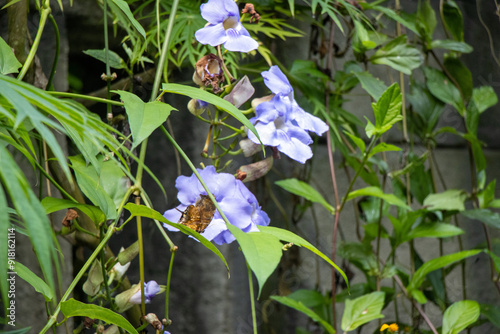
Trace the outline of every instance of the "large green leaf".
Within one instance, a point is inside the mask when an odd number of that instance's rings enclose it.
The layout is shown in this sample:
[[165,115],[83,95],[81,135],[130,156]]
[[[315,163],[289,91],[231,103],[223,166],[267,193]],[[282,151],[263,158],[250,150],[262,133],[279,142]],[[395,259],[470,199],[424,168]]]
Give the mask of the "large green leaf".
[[446,28],[451,34],[454,39],[458,41],[464,41],[463,24],[463,19],[462,14],[457,4],[452,0],[448,0],[443,5],[442,12],[444,24]]
[[228,113],[239,121],[251,131],[260,139],[259,135],[253,126],[242,112],[227,101],[215,95],[201,89],[184,85],[176,84],[162,84],[162,91],[183,95],[188,96],[192,98],[201,100],[214,105],[222,109]]
[[238,242],[249,266],[251,268],[255,275],[259,284],[259,297],[265,283],[271,274],[273,273],[280,261],[283,253],[282,247],[283,245],[278,238],[270,234],[259,232],[244,232],[236,226],[229,224],[227,226]]
[[456,86],[452,83],[450,79],[445,76],[442,72],[436,69],[428,67],[423,67],[423,69],[426,79],[427,86],[431,94],[443,102],[452,105],[463,116],[465,112],[465,107],[461,97],[460,92]]
[[454,79],[454,83],[460,90],[461,96],[465,101],[469,101],[472,96],[473,88],[473,81],[471,72],[468,67],[464,65],[456,55],[446,55],[443,64],[446,70],[446,75]]
[[440,210],[455,211],[453,210],[461,211],[465,210],[464,202],[467,196],[463,190],[450,189],[443,192],[435,194],[431,194],[426,197],[422,205],[428,208],[426,209],[435,211]]
[[398,71],[402,72],[410,76],[412,70],[418,68],[422,62],[422,57],[420,51],[416,48],[407,44],[407,39],[406,35],[402,35],[396,38],[379,49],[368,59],[374,64],[382,64],[387,65]]
[[[109,66],[113,68],[118,69],[126,68],[126,64],[124,60],[116,53],[114,51],[108,50],[108,62]],[[106,63],[106,50],[104,49],[91,49],[87,50],[84,50],[83,53],[88,55],[104,63]]]
[[406,235],[404,240],[407,241],[411,240],[415,238],[443,238],[455,236],[459,235],[464,233],[464,231],[458,227],[449,224],[443,223],[432,223],[428,224],[422,224],[413,229]]
[[420,117],[415,116],[414,121],[416,127],[423,132],[423,136],[425,136],[432,133],[438,122],[441,115],[444,110],[444,103],[434,97],[426,87],[420,83],[412,80],[410,84],[410,93],[407,97],[412,106],[412,110]]
[[105,323],[117,325],[118,327],[122,328],[128,332],[134,334],[139,334],[129,321],[125,319],[122,315],[116,313],[106,308],[91,304],[87,304],[83,303],[72,298],[61,303],[61,311],[66,318],[78,316],[84,317],[88,317],[91,319],[98,319],[104,321]]
[[45,280],[52,289],[54,285],[52,265],[52,260],[56,261],[55,264],[58,265],[56,251],[55,242],[52,234],[53,230],[43,207],[38,200],[38,198],[33,192],[30,184],[6,148],[0,145],[0,178],[16,210],[18,215],[22,220],[30,240],[44,276]]
[[452,40],[433,40],[431,43],[431,48],[438,48],[465,53],[470,53],[473,51],[473,47],[468,44],[464,42]]
[[500,229],[500,216],[499,214],[488,209],[473,209],[469,210],[463,211],[460,213],[469,219],[478,220],[483,223],[495,228]]
[[406,203],[393,194],[387,194],[382,191],[379,187],[371,186],[373,187],[368,187],[352,191],[347,195],[347,200],[355,199],[354,198],[362,196],[371,196],[375,197],[380,198],[390,204],[409,210],[412,210]]
[[77,203],[72,201],[58,198],[48,197],[44,197],[41,203],[44,207],[47,214],[61,210],[72,208],[76,208],[84,213],[97,225],[105,221],[106,217],[104,213],[98,207],[90,205]]
[[366,72],[354,72],[354,75],[357,77],[361,84],[363,89],[368,92],[368,93],[376,102],[388,88],[380,79],[376,78],[369,72],[365,71]]
[[149,137],[153,131],[164,123],[174,108],[167,104],[157,101],[149,102],[147,103],[142,101],[137,95],[124,91],[113,91],[118,94],[119,94],[125,105],[125,109],[127,114],[133,138],[132,150],[145,139]]
[[377,319],[385,317],[380,313],[384,304],[385,292],[378,291],[353,299],[347,299],[345,302],[345,307],[341,323],[341,327],[343,331],[351,331],[368,322]]
[[0,37],[0,75],[6,75],[12,73],[17,73],[19,69],[22,65],[17,59],[12,51],[11,47]]
[[220,251],[210,242],[202,235],[191,229],[187,226],[172,222],[163,217],[163,215],[156,211],[148,207],[131,203],[128,203],[123,207],[131,213],[131,217],[139,216],[148,218],[156,220],[169,225],[178,229],[183,233],[191,236],[198,240],[202,244],[207,248],[216,254],[224,263],[227,269],[229,270],[228,265],[224,257]]
[[366,133],[369,138],[373,135],[380,135],[389,130],[392,126],[394,124],[402,119],[401,113],[402,97],[398,84],[396,83],[387,88],[377,102],[372,103],[372,107],[375,115],[375,126],[369,120],[365,129]]
[[480,308],[479,304],[475,301],[471,300],[462,300],[454,303],[445,310],[443,317],[442,334],[457,334],[464,330],[468,326],[475,322],[478,318],[480,314]]
[[335,334],[335,331],[332,326],[319,315],[317,313],[310,309],[301,302],[288,297],[282,296],[271,296],[271,299],[305,314],[314,321],[319,323],[326,329],[329,334]]
[[287,179],[274,182],[279,186],[291,193],[296,195],[301,196],[310,201],[323,205],[330,213],[334,214],[335,210],[333,206],[328,203],[321,194],[307,183],[294,178],[290,179]]
[[414,274],[407,288],[407,290],[411,293],[418,289],[423,282],[427,274],[428,274],[435,270],[440,269],[444,267],[467,258],[478,254],[482,252],[482,250],[468,250],[442,256],[428,261],[423,264]]
[[481,86],[481,87],[473,89],[472,98],[479,113],[481,113],[490,107],[495,106],[498,102],[498,98],[494,90],[491,86]]
[[495,305],[481,304],[480,307],[481,315],[485,316],[491,323],[499,329],[500,329],[500,307]]
[[259,230],[263,233],[269,234],[274,236],[280,240],[299,246],[303,247],[311,251],[315,254],[320,257],[327,262],[332,266],[341,274],[348,285],[349,285],[348,279],[346,275],[334,262],[321,252],[314,246],[306,240],[290,231],[274,227],[268,226],[258,226]]
[[18,276],[32,286],[36,291],[40,293],[45,297],[45,301],[47,302],[51,301],[54,297],[54,293],[53,289],[48,286],[42,279],[35,274],[28,268],[21,263],[16,261],[15,266],[15,270]]

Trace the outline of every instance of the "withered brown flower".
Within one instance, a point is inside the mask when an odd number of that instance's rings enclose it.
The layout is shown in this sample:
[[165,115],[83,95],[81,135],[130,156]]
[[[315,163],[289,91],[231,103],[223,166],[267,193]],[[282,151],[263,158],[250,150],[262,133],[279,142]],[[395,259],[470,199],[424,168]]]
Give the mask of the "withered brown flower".
[[210,53],[199,60],[195,65],[195,71],[193,75],[193,81],[197,84],[201,86],[207,86],[211,85],[213,89],[213,92],[217,94],[221,91],[219,84],[223,82],[224,78],[222,64],[222,60],[214,54]]

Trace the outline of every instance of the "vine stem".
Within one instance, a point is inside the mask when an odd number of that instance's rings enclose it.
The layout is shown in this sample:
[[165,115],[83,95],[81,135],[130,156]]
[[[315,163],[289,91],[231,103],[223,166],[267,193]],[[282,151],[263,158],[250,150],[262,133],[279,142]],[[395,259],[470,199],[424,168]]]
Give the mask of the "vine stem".
[[255,308],[255,299],[253,286],[252,273],[251,269],[247,261],[246,264],[248,272],[249,289],[251,308],[252,316],[253,332],[254,334],[258,334],[257,327],[257,322]]
[[50,2],[49,0],[45,0],[42,6],[40,21],[36,35],[26,60],[17,78],[18,80],[22,80],[25,76],[29,69],[33,61],[39,46],[43,31],[47,21],[47,19],[51,13]]
[[46,333],[57,321],[57,317],[61,309],[61,303],[67,300],[70,295],[91,264],[100,253],[103,248],[107,243],[114,231],[115,223],[112,223],[108,228],[108,230],[104,237],[86,262],[82,267],[62,297],[54,312],[47,323],[40,332],[40,334]]

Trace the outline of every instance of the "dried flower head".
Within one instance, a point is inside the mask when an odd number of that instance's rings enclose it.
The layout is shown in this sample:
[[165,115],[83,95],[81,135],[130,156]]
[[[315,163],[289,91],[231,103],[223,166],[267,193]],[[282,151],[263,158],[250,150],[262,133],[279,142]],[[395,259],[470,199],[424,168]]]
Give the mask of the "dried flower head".
[[195,65],[195,71],[193,75],[193,81],[197,84],[201,86],[207,86],[211,85],[213,89],[214,93],[218,93],[222,90],[219,87],[219,83],[223,83],[224,79],[222,64],[222,60],[214,54],[210,53],[199,60]]

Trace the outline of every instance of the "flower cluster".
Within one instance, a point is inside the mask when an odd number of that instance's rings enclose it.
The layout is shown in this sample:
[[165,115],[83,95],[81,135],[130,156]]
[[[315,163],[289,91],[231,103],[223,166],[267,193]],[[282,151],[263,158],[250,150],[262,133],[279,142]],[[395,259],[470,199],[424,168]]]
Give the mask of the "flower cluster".
[[[214,166],[207,166],[202,170],[198,169],[199,174],[207,185],[209,190],[214,196],[218,204],[228,219],[230,223],[239,228],[245,232],[259,232],[257,225],[267,226],[270,221],[268,216],[260,207],[255,197],[244,185],[241,181],[236,179],[233,175],[226,173],[217,173]],[[164,217],[173,222],[179,222],[183,212],[189,205],[193,205],[199,200],[201,195],[208,195],[198,179],[194,174],[189,177],[183,176],[178,177],[175,185],[179,192],[177,197],[181,204],[176,208],[168,210],[164,213]],[[208,226],[202,233],[205,238],[219,244],[230,243],[236,239],[227,228],[225,223],[221,217],[220,213],[216,210],[212,220]],[[178,231],[178,229],[166,224],[164,226],[171,231]]]
[[[318,118],[308,113],[301,108],[294,99],[293,93],[293,89],[286,77],[277,66],[272,66],[269,71],[265,71],[261,73],[266,85],[274,95],[267,101],[260,103],[255,109],[257,115],[250,120],[254,125],[258,133],[263,144],[267,146],[276,147],[279,151],[293,159],[302,163],[312,157],[312,151],[309,145],[313,142],[307,131],[310,131],[320,135],[328,130],[328,125]],[[259,144],[259,140],[252,132],[248,132],[248,138],[254,143]]]
[[208,2],[201,5],[201,15],[208,23],[205,27],[195,32],[195,37],[201,44],[208,44],[212,46],[217,46],[222,44],[228,51],[249,52],[258,48],[258,44],[250,35],[240,22],[240,15],[238,5],[232,0],[209,0]]

